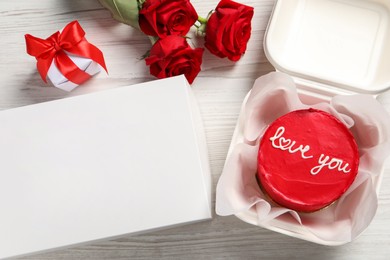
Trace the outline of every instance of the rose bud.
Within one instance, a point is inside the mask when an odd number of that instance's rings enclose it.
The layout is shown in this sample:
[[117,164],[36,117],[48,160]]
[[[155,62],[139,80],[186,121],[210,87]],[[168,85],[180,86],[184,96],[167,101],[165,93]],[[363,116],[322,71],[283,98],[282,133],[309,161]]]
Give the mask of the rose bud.
[[251,35],[251,22],[254,12],[253,7],[248,6],[228,0],[221,0],[217,6],[214,13],[213,12],[207,22],[205,41],[205,47],[213,54],[222,58],[226,57],[233,61],[238,61],[245,52],[247,47],[247,43]]

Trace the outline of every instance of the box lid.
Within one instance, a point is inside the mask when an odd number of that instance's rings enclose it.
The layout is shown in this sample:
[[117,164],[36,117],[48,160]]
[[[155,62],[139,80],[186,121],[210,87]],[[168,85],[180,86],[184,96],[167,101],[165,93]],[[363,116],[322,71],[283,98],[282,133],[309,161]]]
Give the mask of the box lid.
[[300,83],[311,87],[323,89],[335,89],[353,92],[377,94],[390,88],[390,2],[383,0],[374,1],[338,0],[318,0],[314,1],[300,0],[277,0],[266,32],[264,47],[267,57],[277,70],[287,73],[297,79]]
[[169,226],[198,221],[211,218],[211,184],[206,147],[199,113],[190,88],[184,76],[172,78],[44,103],[7,110],[0,112],[0,203],[1,207],[0,222],[0,258],[19,255],[77,244],[100,239],[147,231]]

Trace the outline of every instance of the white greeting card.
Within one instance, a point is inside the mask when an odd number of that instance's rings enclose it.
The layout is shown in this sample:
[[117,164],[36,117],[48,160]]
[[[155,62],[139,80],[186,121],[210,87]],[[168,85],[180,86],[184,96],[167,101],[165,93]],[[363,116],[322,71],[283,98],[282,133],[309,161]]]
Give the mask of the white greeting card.
[[1,207],[0,222],[0,258],[20,255],[133,233],[137,233],[169,226],[203,220],[211,218],[210,179],[207,154],[200,117],[190,88],[183,76],[94,93],[0,112],[0,203]]

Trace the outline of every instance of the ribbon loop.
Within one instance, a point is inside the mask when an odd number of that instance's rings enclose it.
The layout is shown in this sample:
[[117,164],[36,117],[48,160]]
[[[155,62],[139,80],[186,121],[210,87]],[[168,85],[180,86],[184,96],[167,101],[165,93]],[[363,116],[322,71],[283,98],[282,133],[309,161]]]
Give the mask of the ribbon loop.
[[37,59],[37,68],[44,82],[47,82],[46,78],[49,69],[53,61],[61,73],[69,80],[77,84],[81,84],[89,78],[89,74],[83,71],[67,56],[66,52],[90,59],[97,63],[107,71],[107,70],[102,52],[95,46],[88,42],[85,38],[85,32],[77,21],[73,21],[65,26],[62,32],[56,32],[46,39],[42,39],[28,34],[25,35],[27,53]]
[[46,53],[49,53],[51,50],[52,43],[50,41],[38,38],[33,36],[29,34],[26,34],[25,36],[27,51],[28,54],[35,57],[40,57]]
[[84,40],[85,32],[77,21],[74,21],[65,26],[60,35],[58,40],[61,47],[65,50],[70,52],[73,47],[77,46],[77,44]]

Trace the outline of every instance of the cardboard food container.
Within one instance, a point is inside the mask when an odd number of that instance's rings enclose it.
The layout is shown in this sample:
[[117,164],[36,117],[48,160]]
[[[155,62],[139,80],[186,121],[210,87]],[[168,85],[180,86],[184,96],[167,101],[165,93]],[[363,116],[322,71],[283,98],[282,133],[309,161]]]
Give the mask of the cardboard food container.
[[[328,102],[334,95],[348,95],[358,93],[369,94],[380,98],[390,87],[390,75],[388,71],[390,67],[390,35],[388,31],[390,24],[390,1],[363,1],[343,0],[339,1],[327,0],[310,1],[302,0],[278,0],[274,7],[265,36],[264,45],[266,56],[276,70],[292,76],[297,88],[302,103],[309,105],[321,102]],[[259,223],[256,213],[253,209],[234,214],[239,218],[248,223],[259,226],[284,234],[324,245],[341,245],[351,241],[347,239],[342,239],[335,241],[319,239],[301,225],[282,218],[277,218],[264,223]],[[233,146],[241,142],[243,137],[239,133],[243,126],[243,110],[248,99],[249,93],[244,101],[242,110],[232,140],[228,157],[232,152]],[[373,179],[373,185],[377,194],[379,193],[380,185],[383,172],[383,168]]]
[[362,1],[344,0],[340,1],[324,0],[313,1],[297,0],[290,1],[277,0],[265,35],[264,48],[267,58],[277,70],[288,74],[294,78],[302,93],[306,93],[310,96],[317,97],[321,99],[338,94],[360,93],[379,94],[390,88],[390,75],[388,71],[390,64],[390,35],[387,30],[390,25],[390,3],[384,0],[376,1]]

